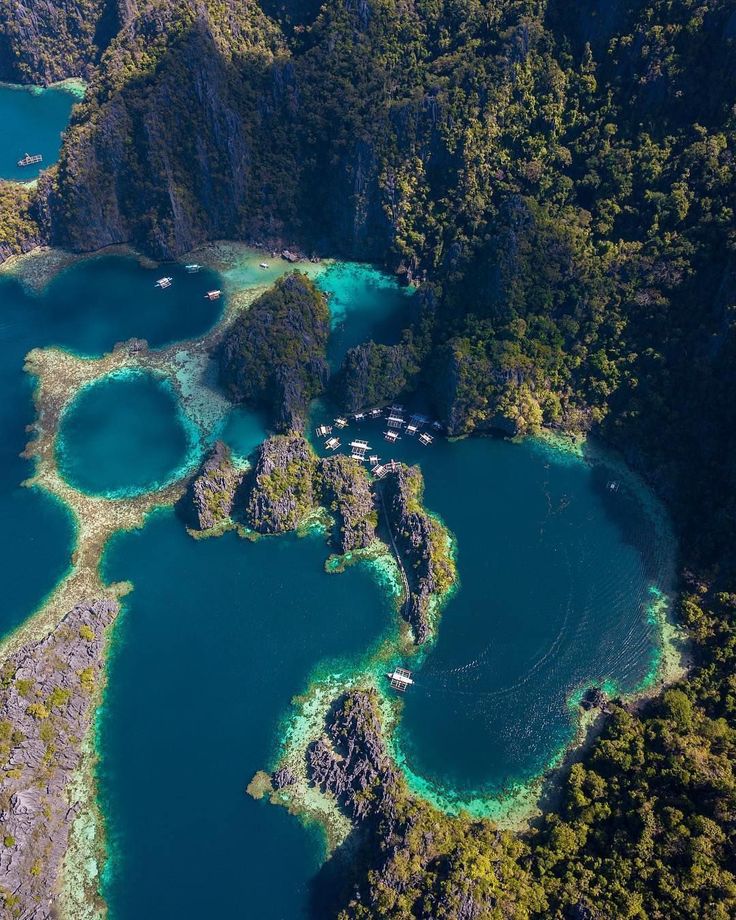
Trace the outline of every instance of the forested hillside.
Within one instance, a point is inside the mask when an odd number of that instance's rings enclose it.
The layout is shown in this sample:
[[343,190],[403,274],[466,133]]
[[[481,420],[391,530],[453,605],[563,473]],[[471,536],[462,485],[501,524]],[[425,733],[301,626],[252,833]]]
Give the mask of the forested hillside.
[[[353,870],[356,887],[342,893],[347,917],[557,918],[564,920],[635,918],[726,920],[736,915],[736,311],[736,9],[730,0],[496,0],[328,0],[323,5],[235,0],[140,0],[114,38],[73,40],[92,77],[88,95],[68,132],[58,169],[12,217],[3,210],[3,239],[39,236],[83,250],[128,240],[156,257],[176,254],[220,236],[299,245],[306,252],[382,260],[410,281],[423,281],[419,318],[397,347],[367,344],[348,353],[336,390],[352,409],[425,383],[453,434],[477,431],[534,432],[542,425],[594,433],[620,449],[669,503],[682,546],[682,619],[693,637],[695,664],[690,678],[640,713],[617,709],[602,736],[570,775],[559,809],[525,840],[419,813],[377,828]],[[56,74],[62,64],[29,67],[31,41],[15,25],[17,4],[0,4],[0,74]]]

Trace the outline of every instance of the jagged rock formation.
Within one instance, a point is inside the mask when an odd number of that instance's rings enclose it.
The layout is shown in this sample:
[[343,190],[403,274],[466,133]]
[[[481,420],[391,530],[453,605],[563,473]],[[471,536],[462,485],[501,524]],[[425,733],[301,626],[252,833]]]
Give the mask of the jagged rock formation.
[[90,76],[94,63],[131,12],[125,0],[11,0],[0,0],[0,79],[13,82],[52,83],[69,77]]
[[38,643],[23,648],[4,663],[0,676],[0,823],[0,902],[4,905],[6,917],[21,916],[26,920],[41,920],[52,916],[61,862],[66,849],[70,825],[77,813],[77,803],[68,799],[68,785],[72,772],[79,766],[82,741],[90,730],[96,689],[101,678],[106,629],[116,615],[117,605],[111,601],[99,601],[74,607],[50,635]]
[[329,328],[329,313],[324,296],[305,275],[296,272],[281,279],[233,323],[222,346],[220,364],[222,381],[236,400],[266,408],[276,429],[282,431],[302,430],[310,401],[321,393],[327,381],[328,369],[325,355]]
[[338,702],[335,714],[324,735],[310,746],[308,753],[308,769],[311,780],[324,792],[332,794],[353,819],[359,821],[380,810],[391,811],[398,771],[388,755],[382,732],[376,691],[352,691]]
[[347,885],[339,920],[372,920],[389,916],[413,917],[419,920],[465,920],[541,916],[546,903],[539,887],[531,878],[528,870],[518,863],[528,852],[526,845],[513,835],[499,833],[490,822],[474,821],[462,817],[453,819],[408,794],[405,780],[386,751],[377,692],[371,689],[354,689],[339,699],[322,736],[308,749],[307,767],[311,780],[322,792],[334,797],[356,827],[371,832],[356,835],[356,849],[350,850],[350,865],[344,869],[354,874],[353,886]]
[[402,393],[410,389],[420,369],[410,347],[405,344],[388,345],[366,342],[348,350],[342,365],[338,381],[339,399],[345,411],[352,413],[368,407],[392,402]]
[[313,483],[316,466],[316,458],[308,442],[300,435],[293,433],[288,435],[277,435],[266,440],[259,449],[246,509],[246,519],[249,526],[258,533],[269,534],[283,533],[295,529],[316,506]]
[[432,601],[446,593],[455,581],[456,575],[449,535],[445,528],[422,507],[423,479],[420,468],[401,465],[397,472],[376,485],[382,505],[387,516],[390,534],[408,583],[409,593],[404,609],[404,615],[413,628],[417,642],[422,643],[428,639],[432,630]]
[[218,441],[206,459],[191,485],[188,498],[192,502],[196,516],[198,530],[203,531],[221,529],[229,524],[236,492],[244,476],[244,471],[238,469],[233,465],[230,450],[224,443]]
[[285,219],[293,216],[294,147],[289,141],[290,111],[295,103],[294,80],[279,28],[250,0],[138,0],[134,16],[111,43],[102,68],[93,77],[77,121],[71,126],[59,166],[60,197],[55,200],[56,239],[77,249],[90,250],[107,244],[131,241],[162,257],[184,252],[207,240],[221,238],[273,238],[279,235]]
[[319,463],[317,476],[321,503],[337,520],[333,540],[341,553],[367,547],[376,537],[377,514],[375,508],[375,500],[365,468],[358,460],[342,455],[322,459]]

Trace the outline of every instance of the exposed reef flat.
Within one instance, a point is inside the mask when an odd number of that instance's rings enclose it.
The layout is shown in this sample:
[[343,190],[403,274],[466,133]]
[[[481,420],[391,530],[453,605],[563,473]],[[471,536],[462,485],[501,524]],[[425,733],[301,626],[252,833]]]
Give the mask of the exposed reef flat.
[[[102,684],[107,629],[117,613],[117,604],[106,599],[75,606],[44,639],[26,644],[3,662],[0,678],[0,817],[3,839],[0,849],[0,896],[8,916],[34,920],[48,917],[56,907],[63,864],[75,822],[89,820],[90,809],[96,809],[89,787],[74,781],[85,771],[83,744],[89,731]],[[85,891],[85,902],[98,902],[95,890]]]

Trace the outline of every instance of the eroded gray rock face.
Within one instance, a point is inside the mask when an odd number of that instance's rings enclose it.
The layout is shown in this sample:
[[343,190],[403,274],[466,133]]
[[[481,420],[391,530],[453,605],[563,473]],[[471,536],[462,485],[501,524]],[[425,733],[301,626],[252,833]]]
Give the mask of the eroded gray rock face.
[[326,728],[325,734],[311,745],[308,754],[308,768],[311,779],[322,791],[333,795],[341,806],[358,822],[378,813],[385,817],[394,810],[398,772],[387,752],[383,737],[376,690],[355,690],[345,695],[339,702],[333,719]]
[[244,472],[233,465],[230,450],[224,443],[218,441],[206,459],[191,486],[191,498],[196,516],[198,529],[204,531],[224,527],[229,523],[236,492],[243,478]]
[[336,519],[336,526],[333,538],[337,549],[342,553],[367,547],[376,537],[376,527],[377,519],[374,496],[364,467],[359,461],[342,454],[320,460],[318,471],[318,479],[320,488],[321,502]]
[[18,909],[23,920],[41,920],[52,915],[61,863],[67,846],[70,825],[78,813],[78,803],[69,799],[69,783],[73,772],[80,764],[82,742],[90,729],[97,687],[100,683],[106,639],[104,633],[118,611],[114,601],[102,600],[74,607],[50,635],[38,643],[24,647],[4,663],[1,670],[0,703],[0,901],[6,912],[1,916],[16,916],[9,911]]
[[283,533],[296,528],[299,524],[315,507],[313,483],[316,466],[316,458],[307,441],[300,435],[293,433],[287,435],[277,435],[266,440],[259,449],[246,510],[246,519],[249,526],[258,533],[269,534]]
[[429,515],[422,506],[423,478],[419,468],[401,465],[398,471],[377,485],[388,520],[393,540],[408,583],[409,595],[404,611],[405,617],[412,626],[418,643],[423,643],[429,638],[431,631],[430,615],[432,597],[444,595],[455,579],[455,569],[446,532],[440,523]]

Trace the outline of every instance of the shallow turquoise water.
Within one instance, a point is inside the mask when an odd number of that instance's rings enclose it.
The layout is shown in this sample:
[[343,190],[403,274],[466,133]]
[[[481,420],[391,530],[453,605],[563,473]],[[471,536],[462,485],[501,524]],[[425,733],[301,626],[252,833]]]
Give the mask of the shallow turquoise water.
[[348,349],[364,341],[371,340],[385,344],[392,344],[399,341],[400,333],[411,321],[410,313],[414,289],[400,285],[395,278],[372,266],[360,263],[335,263],[315,277],[315,282],[328,296],[331,318],[331,335],[328,351],[329,362],[334,369],[340,365]]
[[[306,915],[321,846],[282,810],[244,796],[246,782],[274,753],[278,723],[294,694],[305,690],[312,669],[332,656],[360,657],[390,622],[387,600],[363,567],[330,577],[321,569],[328,550],[321,539],[274,538],[251,544],[229,534],[217,540],[193,541],[174,512],[154,514],[142,531],[115,537],[104,562],[104,577],[136,584],[119,623],[101,729],[101,787],[115,853],[105,883],[114,918],[238,916],[295,920]],[[441,514],[457,538],[461,588],[445,610],[437,644],[416,672],[417,686],[407,695],[397,743],[419,786],[441,798],[493,793],[537,773],[573,734],[567,697],[582,685],[609,680],[628,690],[640,684],[655,662],[655,630],[646,612],[651,586],[668,587],[672,552],[627,486],[613,493],[605,485],[616,473],[601,466],[559,462],[533,445],[513,445],[488,439],[450,444],[439,439],[426,450],[407,437],[389,451],[376,425],[362,428],[380,454],[423,464],[429,508]],[[21,372],[23,356],[33,345],[56,344],[93,356],[134,335],[156,346],[202,333],[215,321],[223,304],[203,300],[203,290],[220,285],[210,272],[187,276],[177,267],[150,271],[131,259],[108,257],[85,261],[60,274],[42,296],[31,295],[13,280],[0,279],[0,372],[8,397],[0,406],[0,510],[15,527],[5,529],[12,568],[29,576],[15,581],[0,629],[7,629],[33,608],[67,566],[72,533],[67,515],[40,493],[16,488],[31,468],[18,457],[32,413],[29,381]],[[412,296],[366,267],[326,269],[320,283],[333,292],[332,364],[365,335],[392,342],[402,327]],[[139,462],[118,456],[115,447],[148,445],[138,459],[150,460],[150,437],[177,415],[154,398],[143,413],[137,400],[120,400],[118,421],[108,428],[110,403],[94,404],[78,434],[99,439],[96,447],[83,440],[67,456],[97,479],[84,487],[114,493]],[[240,456],[249,454],[264,432],[257,417],[234,409],[220,433]],[[175,423],[156,451],[160,478],[181,460],[181,432]],[[156,291],[152,281],[165,272],[176,279],[169,291]],[[134,427],[145,423],[140,443]],[[358,427],[341,435],[345,444]]]
[[204,300],[203,290],[216,285],[217,275],[206,271],[190,277],[177,267],[165,269],[176,281],[168,291],[159,292],[152,285],[162,272],[141,268],[134,259],[113,256],[88,259],[59,274],[42,294],[33,294],[11,276],[0,276],[0,387],[4,396],[0,403],[0,516],[6,525],[0,528],[0,554],[13,578],[8,581],[0,617],[0,636],[19,624],[54,586],[69,566],[73,537],[72,519],[67,510],[41,490],[22,488],[20,484],[32,474],[32,464],[19,456],[29,438],[26,428],[33,420],[32,380],[23,370],[24,357],[31,348],[49,345],[63,346],[83,354],[98,355],[110,350],[116,342],[135,336],[146,337],[154,345],[163,345],[175,339],[203,333],[219,316],[223,303]]
[[284,810],[250,798],[243,790],[254,773],[270,761],[279,719],[287,712],[292,696],[304,690],[314,665],[326,658],[361,654],[379,635],[391,619],[389,607],[367,569],[358,567],[338,576],[323,573],[327,549],[322,538],[267,538],[253,544],[230,533],[218,539],[192,541],[173,512],[157,512],[142,531],[115,537],[104,560],[103,573],[107,580],[131,579],[135,586],[118,627],[101,721],[101,794],[114,854],[104,886],[114,920],[157,920],[162,917],[253,917],[262,920],[295,920],[306,916],[310,883],[322,852],[319,837],[307,832]]
[[114,498],[141,494],[161,487],[181,477],[187,468],[194,466],[199,458],[199,440],[196,430],[183,414],[176,394],[169,382],[150,373],[126,370],[112,373],[81,389],[72,403],[68,405],[61,417],[56,454],[59,471],[69,484],[86,493]]
[[[61,145],[62,133],[68,124],[72,107],[79,99],[71,90],[62,87],[44,88],[0,84],[0,123],[3,127],[4,142],[0,146],[0,179],[23,181],[35,179],[41,170],[57,162]],[[41,154],[43,158],[41,164],[19,167],[16,162],[26,154]]]

